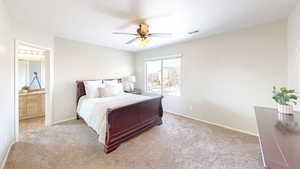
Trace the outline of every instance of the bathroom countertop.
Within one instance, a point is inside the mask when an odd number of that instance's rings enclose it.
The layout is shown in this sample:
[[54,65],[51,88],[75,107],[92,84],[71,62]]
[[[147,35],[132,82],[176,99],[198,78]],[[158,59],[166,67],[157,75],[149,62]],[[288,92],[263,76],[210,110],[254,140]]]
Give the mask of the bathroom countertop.
[[46,94],[46,91],[33,91],[31,92],[23,93],[19,93],[19,96],[23,96],[34,95],[42,94]]

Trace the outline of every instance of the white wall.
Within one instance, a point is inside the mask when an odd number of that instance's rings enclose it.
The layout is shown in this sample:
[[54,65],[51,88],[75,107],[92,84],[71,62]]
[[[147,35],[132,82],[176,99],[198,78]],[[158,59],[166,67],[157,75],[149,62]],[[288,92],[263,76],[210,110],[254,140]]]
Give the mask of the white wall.
[[25,23],[23,23],[13,22],[13,31],[15,38],[15,39],[23,41],[27,43],[29,43],[43,47],[53,49],[54,47],[54,35],[50,31],[41,29],[36,27],[31,26]]
[[[289,87],[296,89],[299,93],[300,91],[300,21],[300,2],[298,5],[291,13],[288,20],[288,65]],[[298,104],[297,109],[300,110],[300,106]]]
[[0,88],[0,116],[1,114],[0,123],[0,167],[4,157],[8,149],[9,145],[13,142],[15,138],[14,133],[14,117],[13,94],[13,55],[12,51],[13,39],[11,29],[11,21],[8,15],[7,9],[3,1],[4,0],[0,0],[0,61],[0,75],[1,79]]
[[134,56],[130,53],[108,48],[98,46],[85,43],[68,40],[60,38],[55,38],[55,74],[54,97],[54,117],[55,121],[59,121],[76,117],[75,116],[76,100],[76,91],[75,80],[99,79],[120,78],[134,73]]
[[286,22],[282,21],[276,23],[261,25],[231,33],[223,34],[201,39],[142,52],[136,53],[136,71],[139,88],[144,89],[144,58],[149,57],[167,56],[180,53],[183,55],[182,62],[182,97],[165,97],[164,102],[164,110],[187,115],[199,119],[231,127],[255,134],[257,133],[255,117],[253,105],[270,106],[275,106],[271,98],[272,85],[283,86],[287,85],[287,58],[286,35]]

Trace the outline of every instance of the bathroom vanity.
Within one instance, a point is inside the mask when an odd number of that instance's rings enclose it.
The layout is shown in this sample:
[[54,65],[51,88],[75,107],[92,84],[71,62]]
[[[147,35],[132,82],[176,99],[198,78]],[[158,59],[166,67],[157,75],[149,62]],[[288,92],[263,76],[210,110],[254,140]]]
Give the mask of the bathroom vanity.
[[45,94],[46,94],[45,90],[33,90],[28,92],[19,94],[19,108],[20,120],[38,117],[41,117],[45,115]]

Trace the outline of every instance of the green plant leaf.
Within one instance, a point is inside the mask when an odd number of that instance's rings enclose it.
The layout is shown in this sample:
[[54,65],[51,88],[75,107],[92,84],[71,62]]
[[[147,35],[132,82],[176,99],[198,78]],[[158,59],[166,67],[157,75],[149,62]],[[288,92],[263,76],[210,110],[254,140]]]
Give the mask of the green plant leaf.
[[283,87],[279,89],[281,90],[280,91],[284,92],[284,91],[288,90],[284,87]]
[[285,105],[295,104],[296,106],[297,102],[296,101],[298,100],[298,96],[296,95],[296,91],[294,90],[290,90],[284,87],[282,87],[278,90],[277,91],[275,86],[273,86],[273,90],[272,92],[273,94],[272,99],[274,99],[278,104]]
[[290,98],[296,100],[299,98],[295,95],[290,95]]

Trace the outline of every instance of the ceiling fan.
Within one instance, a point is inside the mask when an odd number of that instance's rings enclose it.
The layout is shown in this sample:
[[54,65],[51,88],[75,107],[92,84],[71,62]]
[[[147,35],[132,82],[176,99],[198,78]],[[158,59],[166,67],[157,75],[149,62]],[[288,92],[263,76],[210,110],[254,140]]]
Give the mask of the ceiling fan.
[[130,35],[135,36],[134,38],[127,42],[126,43],[126,44],[130,44],[138,40],[140,45],[144,46],[148,44],[150,42],[149,38],[152,37],[170,37],[173,35],[170,33],[149,33],[149,25],[142,23],[141,25],[140,23],[138,30],[137,28],[137,33],[129,33],[113,32],[113,34],[122,35]]

